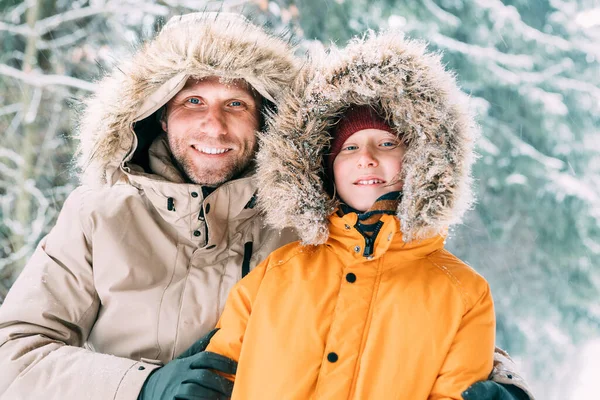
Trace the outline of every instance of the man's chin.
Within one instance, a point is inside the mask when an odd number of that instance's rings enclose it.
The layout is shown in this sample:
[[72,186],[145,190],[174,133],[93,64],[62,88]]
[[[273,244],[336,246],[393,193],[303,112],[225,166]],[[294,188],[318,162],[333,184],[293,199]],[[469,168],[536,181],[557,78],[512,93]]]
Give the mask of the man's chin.
[[190,181],[197,184],[204,186],[213,187],[217,187],[229,181],[236,179],[242,175],[245,170],[238,171],[238,169],[232,170],[230,169],[226,171],[221,170],[205,171],[201,174],[196,173],[191,171],[187,174]]
[[213,187],[217,187],[226,182],[232,179],[228,175],[222,176],[210,175],[212,176],[195,176],[190,179],[193,183],[198,184],[202,186]]

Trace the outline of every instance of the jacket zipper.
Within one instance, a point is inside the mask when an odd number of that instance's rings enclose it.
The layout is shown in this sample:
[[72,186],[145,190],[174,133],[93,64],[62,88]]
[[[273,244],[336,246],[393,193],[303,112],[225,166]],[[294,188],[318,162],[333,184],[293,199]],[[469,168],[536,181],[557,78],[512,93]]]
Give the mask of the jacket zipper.
[[381,221],[378,221],[372,235],[371,236],[365,235],[360,229],[356,229],[363,235],[365,242],[365,243],[363,255],[364,257],[368,257],[372,256],[374,249],[374,244],[378,234],[383,224]]

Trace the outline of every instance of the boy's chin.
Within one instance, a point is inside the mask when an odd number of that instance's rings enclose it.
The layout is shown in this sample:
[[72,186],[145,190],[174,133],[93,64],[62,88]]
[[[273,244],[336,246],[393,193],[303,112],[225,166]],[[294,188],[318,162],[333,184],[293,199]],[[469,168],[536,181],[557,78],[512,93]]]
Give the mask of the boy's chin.
[[360,212],[364,212],[371,208],[373,204],[374,204],[378,197],[373,197],[372,200],[370,195],[367,199],[366,196],[362,196],[361,200],[359,201],[344,202],[354,209]]

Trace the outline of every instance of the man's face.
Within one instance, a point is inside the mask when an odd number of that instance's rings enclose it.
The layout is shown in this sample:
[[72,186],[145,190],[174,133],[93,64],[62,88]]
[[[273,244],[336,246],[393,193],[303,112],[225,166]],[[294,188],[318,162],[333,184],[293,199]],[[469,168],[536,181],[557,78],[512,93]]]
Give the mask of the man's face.
[[403,182],[397,179],[402,169],[402,161],[407,148],[396,136],[386,131],[375,129],[366,129],[357,132],[350,136],[343,144],[340,152],[334,161],[333,167],[334,179],[337,192],[342,201],[355,209],[363,212],[369,209],[379,197],[386,193],[402,190]]
[[161,122],[163,130],[167,133],[170,149],[180,168],[193,183],[209,186],[217,186],[233,178],[243,172],[252,160],[256,149],[256,139],[255,132],[259,129],[260,107],[259,101],[244,81],[233,81],[226,84],[220,82],[218,77],[210,77],[200,80],[189,80],[181,91],[174,96],[166,105],[166,113]]

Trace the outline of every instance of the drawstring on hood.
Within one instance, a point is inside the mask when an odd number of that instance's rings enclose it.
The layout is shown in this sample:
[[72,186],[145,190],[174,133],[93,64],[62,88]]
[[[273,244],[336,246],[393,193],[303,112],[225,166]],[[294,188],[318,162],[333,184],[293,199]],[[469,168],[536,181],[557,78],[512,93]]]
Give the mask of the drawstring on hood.
[[453,75],[445,70],[440,55],[428,52],[424,43],[406,39],[398,32],[370,33],[363,38],[354,39],[344,50],[331,49],[328,54],[313,54],[312,66],[305,67],[295,84],[295,92],[288,93],[276,116],[271,117],[267,131],[259,136],[260,148],[257,158],[257,181],[259,189],[259,205],[266,215],[267,223],[276,228],[294,227],[304,244],[323,244],[329,235],[327,218],[339,204],[324,188],[324,157],[330,145],[330,131],[339,118],[352,106],[371,106],[407,144],[408,148],[403,160],[403,168],[400,179],[404,181],[403,195],[396,212],[405,242],[433,237],[445,233],[449,225],[460,222],[463,215],[473,202],[471,190],[471,168],[474,158],[473,145],[479,131],[468,108],[467,96],[460,91]]

